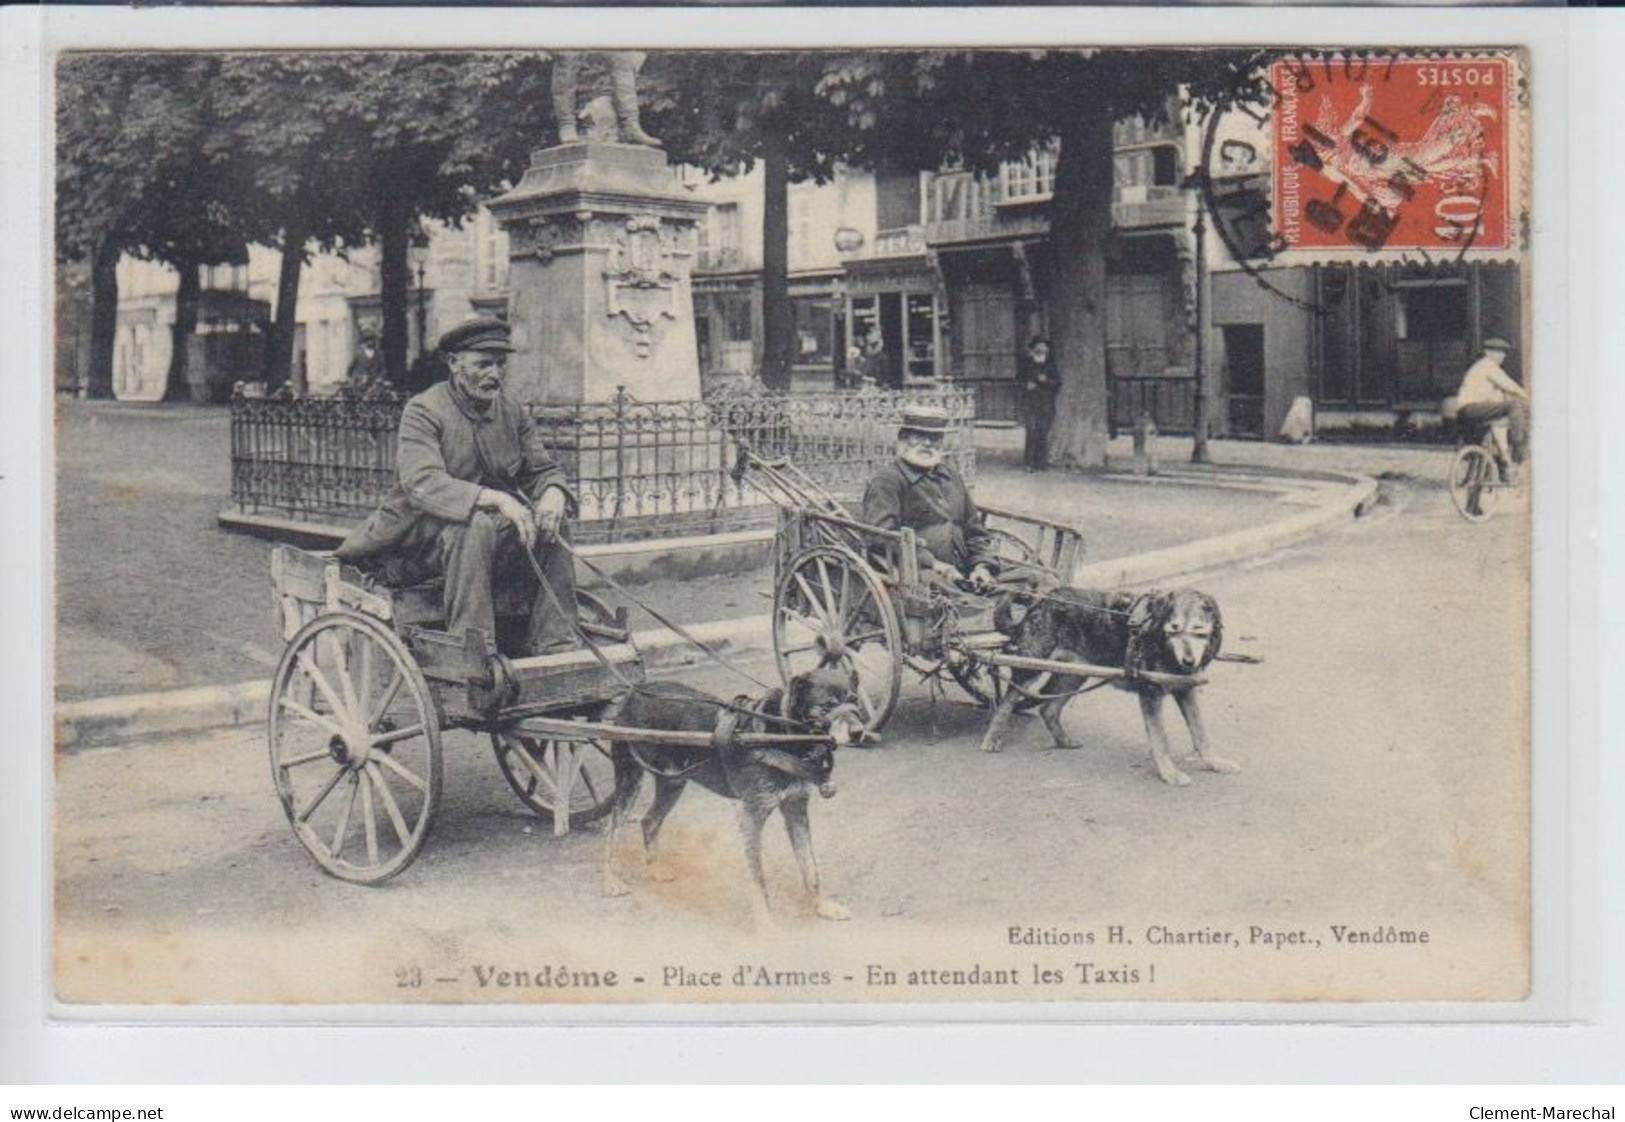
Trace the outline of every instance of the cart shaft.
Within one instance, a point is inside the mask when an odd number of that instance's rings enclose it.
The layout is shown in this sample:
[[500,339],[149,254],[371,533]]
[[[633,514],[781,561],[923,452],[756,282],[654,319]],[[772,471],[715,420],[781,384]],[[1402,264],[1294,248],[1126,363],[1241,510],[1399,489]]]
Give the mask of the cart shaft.
[[[714,732],[691,730],[666,730],[628,727],[604,723],[540,716],[518,716],[509,721],[501,722],[505,730],[540,738],[564,740],[600,740],[699,748],[710,748],[714,742]],[[732,741],[742,747],[783,747],[831,742],[829,736],[758,733],[743,733],[735,736]]]
[[[995,652],[975,652],[974,658],[991,665],[1051,673],[1075,677],[1087,677],[1107,679],[1120,679],[1128,676],[1123,668],[1086,663],[1034,658]],[[1199,675],[1181,675],[1148,670],[1139,672],[1136,677],[1151,684],[1174,690],[1181,690],[1206,684],[1207,679]]]

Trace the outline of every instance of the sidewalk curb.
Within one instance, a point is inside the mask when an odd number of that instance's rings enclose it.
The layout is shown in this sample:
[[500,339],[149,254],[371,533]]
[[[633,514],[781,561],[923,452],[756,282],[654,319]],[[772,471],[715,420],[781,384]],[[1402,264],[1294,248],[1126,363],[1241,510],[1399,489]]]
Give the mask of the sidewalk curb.
[[[60,751],[73,751],[172,734],[255,724],[264,719],[270,682],[257,680],[228,685],[106,697],[59,704],[55,712],[56,748]],[[1339,473],[1346,484],[1309,509],[1282,520],[1249,529],[1155,551],[1076,567],[1070,582],[1081,586],[1108,587],[1140,585],[1257,556],[1310,536],[1337,521],[1359,515],[1375,498],[1379,483],[1372,477]],[[736,656],[753,656],[771,651],[771,615],[762,614],[696,624],[689,631],[717,651]],[[650,670],[709,663],[708,659],[671,630],[659,628],[633,634]]]
[[1086,587],[1109,587],[1144,584],[1261,555],[1312,535],[1336,521],[1357,516],[1367,509],[1377,494],[1379,483],[1372,477],[1347,475],[1345,485],[1312,507],[1290,517],[1253,528],[1130,557],[1079,565],[1073,571],[1071,583]]

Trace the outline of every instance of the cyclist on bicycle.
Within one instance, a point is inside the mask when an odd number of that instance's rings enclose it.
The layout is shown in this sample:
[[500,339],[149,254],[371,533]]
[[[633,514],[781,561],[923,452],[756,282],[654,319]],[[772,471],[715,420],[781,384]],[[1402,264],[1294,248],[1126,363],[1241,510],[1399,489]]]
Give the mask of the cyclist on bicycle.
[[1516,482],[1516,466],[1525,460],[1527,442],[1529,397],[1523,387],[1503,370],[1504,361],[1513,348],[1505,340],[1494,337],[1484,340],[1483,355],[1472,364],[1464,375],[1457,394],[1457,416],[1459,421],[1488,427],[1494,441],[1497,458],[1503,467],[1507,483]]

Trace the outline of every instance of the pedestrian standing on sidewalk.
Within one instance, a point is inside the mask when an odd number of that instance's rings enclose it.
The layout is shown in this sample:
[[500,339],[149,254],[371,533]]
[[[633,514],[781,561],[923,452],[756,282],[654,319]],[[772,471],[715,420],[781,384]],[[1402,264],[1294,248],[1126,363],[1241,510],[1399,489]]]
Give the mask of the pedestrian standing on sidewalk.
[[1046,338],[1040,335],[1030,340],[1020,362],[1019,377],[1021,389],[1021,417],[1025,430],[1024,467],[1027,472],[1043,471],[1048,468],[1048,445],[1059,386],[1059,376],[1050,361],[1050,345]]

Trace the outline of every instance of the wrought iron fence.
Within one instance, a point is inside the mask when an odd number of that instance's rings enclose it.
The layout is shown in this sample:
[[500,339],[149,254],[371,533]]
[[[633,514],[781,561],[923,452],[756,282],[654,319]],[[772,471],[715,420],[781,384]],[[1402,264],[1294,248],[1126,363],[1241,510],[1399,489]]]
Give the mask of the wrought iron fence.
[[[773,524],[775,512],[754,490],[731,476],[742,443],[766,458],[788,457],[840,498],[856,499],[869,475],[891,458],[902,409],[915,403],[943,406],[950,418],[949,454],[969,480],[974,476],[974,392],[968,388],[951,388],[782,395],[759,391],[727,393],[704,401],[641,402],[622,391],[606,402],[532,408],[548,448],[561,460],[581,505],[575,540],[586,542],[656,538],[760,528]],[[395,482],[395,443],[403,400],[387,393],[338,398],[250,397],[238,392],[232,403],[232,500],[243,513],[271,513],[297,521],[349,522],[370,512]]]

